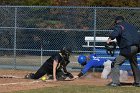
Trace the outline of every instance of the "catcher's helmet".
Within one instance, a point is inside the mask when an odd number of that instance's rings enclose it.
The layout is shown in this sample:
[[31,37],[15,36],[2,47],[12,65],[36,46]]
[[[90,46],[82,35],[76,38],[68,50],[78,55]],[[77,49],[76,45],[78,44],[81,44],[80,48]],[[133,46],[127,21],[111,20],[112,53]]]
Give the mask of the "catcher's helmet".
[[69,58],[71,51],[72,53],[71,48],[68,48],[64,47],[60,50],[60,54],[61,52],[63,56],[67,58]]
[[108,45],[106,42],[105,48],[108,55],[114,56],[114,54],[116,47],[116,42],[110,42]]
[[85,55],[79,55],[78,59],[78,63],[82,65],[84,65],[86,63],[87,59]]

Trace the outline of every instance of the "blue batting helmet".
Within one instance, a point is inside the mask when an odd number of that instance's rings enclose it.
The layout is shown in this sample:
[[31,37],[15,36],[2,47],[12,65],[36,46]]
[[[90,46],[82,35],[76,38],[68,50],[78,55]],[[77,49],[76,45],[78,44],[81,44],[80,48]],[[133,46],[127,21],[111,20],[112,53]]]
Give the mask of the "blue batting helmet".
[[78,59],[78,63],[81,64],[82,64],[87,61],[87,59],[85,55],[79,55]]

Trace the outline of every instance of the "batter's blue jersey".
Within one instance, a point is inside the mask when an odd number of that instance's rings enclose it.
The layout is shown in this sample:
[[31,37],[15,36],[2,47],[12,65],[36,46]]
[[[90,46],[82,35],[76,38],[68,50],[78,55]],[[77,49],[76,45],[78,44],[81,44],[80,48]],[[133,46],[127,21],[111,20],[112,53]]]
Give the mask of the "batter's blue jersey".
[[94,59],[87,61],[87,63],[81,71],[84,75],[90,68],[95,67],[103,66],[104,62],[107,61],[106,59],[102,58],[94,58]]

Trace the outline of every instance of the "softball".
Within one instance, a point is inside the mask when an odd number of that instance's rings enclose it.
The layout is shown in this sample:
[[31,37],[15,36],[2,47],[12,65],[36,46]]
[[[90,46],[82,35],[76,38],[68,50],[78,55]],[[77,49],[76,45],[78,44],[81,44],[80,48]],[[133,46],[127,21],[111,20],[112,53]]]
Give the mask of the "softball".
[[47,79],[44,75],[42,78],[41,76],[41,80],[44,81]]

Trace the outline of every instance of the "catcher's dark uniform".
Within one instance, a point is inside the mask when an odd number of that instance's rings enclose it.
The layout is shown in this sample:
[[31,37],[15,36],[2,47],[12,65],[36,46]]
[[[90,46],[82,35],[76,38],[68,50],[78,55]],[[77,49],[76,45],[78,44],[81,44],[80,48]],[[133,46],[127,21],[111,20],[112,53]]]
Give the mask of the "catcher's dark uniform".
[[70,63],[69,59],[69,55],[68,57],[64,57],[61,55],[59,54],[61,53],[57,53],[53,55],[48,59],[44,62],[44,63],[38,70],[35,74],[31,73],[30,72],[30,76],[25,76],[25,78],[36,79],[38,79],[45,75],[45,74],[50,75],[52,76],[49,78],[53,79],[53,64],[54,60],[57,60],[58,62],[56,73],[56,77],[59,81],[61,79],[62,80],[66,78],[67,77],[73,78],[73,75],[71,73],[67,72],[66,67],[68,64],[69,63]]

